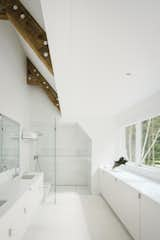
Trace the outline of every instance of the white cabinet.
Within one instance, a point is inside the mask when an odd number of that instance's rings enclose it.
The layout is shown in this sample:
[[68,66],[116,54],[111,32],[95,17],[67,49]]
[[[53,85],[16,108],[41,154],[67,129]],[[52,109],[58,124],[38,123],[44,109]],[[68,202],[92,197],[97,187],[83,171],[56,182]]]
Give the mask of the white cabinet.
[[10,239],[16,240],[21,238],[24,232],[24,230],[26,227],[26,223],[24,218],[23,207],[23,203],[21,198],[20,200],[18,200],[16,204],[10,209],[7,215],[10,220],[10,225],[8,230],[8,234],[10,237]]
[[11,238],[10,239],[11,231],[11,220],[8,216],[7,213],[4,217],[0,218],[0,239],[6,240],[10,240]]
[[140,207],[141,222],[140,227],[141,225],[141,240],[159,240],[160,238],[160,205],[151,199],[146,196],[143,195],[141,199],[141,209]]
[[[131,186],[130,181],[126,182],[121,180],[122,178],[118,177],[118,174],[107,171],[100,169],[100,189],[101,193],[125,226],[129,232],[135,240],[160,240],[160,203],[153,200],[152,196],[140,193],[143,186],[141,181],[139,188],[137,184],[135,189],[133,186],[134,178]],[[151,194],[151,195],[155,194],[157,189],[157,194],[160,192],[160,188],[157,188],[156,182],[156,190],[152,191],[155,186],[153,182],[148,182],[146,186],[147,186],[148,190]],[[142,183],[145,185],[145,182]]]
[[116,208],[116,213],[119,217],[128,230],[131,235],[132,235],[134,239],[138,240],[139,238],[139,209],[140,205],[139,196],[138,192],[126,184],[118,180],[117,183],[117,189]]
[[99,185],[103,186],[101,188],[102,192],[101,193],[103,196],[111,206],[112,206],[116,205],[114,204],[116,195],[116,183],[115,185],[116,180],[113,176],[108,174],[104,171],[102,171],[100,178],[101,176],[101,184]]
[[112,175],[107,172],[108,171],[101,170],[100,175],[100,185],[101,193],[106,200],[120,219],[126,227],[132,236],[137,240],[139,239],[139,196],[138,192],[119,180],[119,179]]
[[31,217],[38,207],[43,198],[43,175],[40,174],[40,175],[33,183],[28,185],[28,187],[22,196],[16,200],[13,204],[6,212],[3,216],[0,217],[0,239],[7,240],[20,240],[22,237],[28,226],[30,222]]
[[24,229],[24,222],[22,208],[21,202],[17,202],[13,207],[14,208],[9,209],[6,214],[2,217],[0,219],[0,239],[6,240],[10,239],[17,240],[21,238],[23,229]]

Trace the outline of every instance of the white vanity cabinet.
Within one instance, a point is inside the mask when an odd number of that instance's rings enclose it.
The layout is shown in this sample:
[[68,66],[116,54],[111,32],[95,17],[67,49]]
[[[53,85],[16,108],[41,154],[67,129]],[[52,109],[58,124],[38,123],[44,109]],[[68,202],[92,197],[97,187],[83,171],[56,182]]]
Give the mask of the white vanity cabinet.
[[[43,175],[39,174],[39,175],[32,183],[27,186],[23,194],[14,201],[13,200],[13,204],[9,206],[5,213],[1,216],[0,217],[0,239],[7,240],[20,240],[25,232],[27,228],[30,223],[31,218],[34,213],[39,206],[43,198]],[[18,180],[21,181],[25,181],[23,180]]]
[[15,239],[20,239],[24,233],[25,230],[27,226],[26,224],[25,217],[23,210],[23,199],[19,199],[16,203],[9,211],[7,214],[7,218],[9,219],[10,224],[9,228],[7,232],[10,239],[17,240]]
[[6,240],[10,239],[16,240],[20,239],[24,232],[24,230],[26,226],[24,219],[23,212],[23,205],[21,201],[22,200],[20,200],[16,202],[13,207],[9,209],[5,215],[0,218],[0,239]]
[[115,208],[116,206],[115,201],[117,193],[116,189],[117,187],[115,183],[117,179],[113,177],[114,176],[108,174],[104,171],[102,169],[101,173],[101,177],[100,175],[101,181],[100,179],[101,183],[100,185],[101,187],[101,192],[103,196],[111,206]]
[[23,204],[20,204],[22,209],[21,211],[23,214],[24,223],[27,227],[29,225],[30,221],[31,218],[34,213],[39,206],[43,198],[43,179],[41,178],[39,178],[35,183],[30,186],[29,187],[27,191],[26,191],[21,199],[21,203]]
[[129,173],[112,171],[110,170],[100,169],[100,189],[101,193],[105,199],[108,203],[132,236],[134,240],[159,240],[160,238],[160,185],[142,177]]
[[104,170],[100,170],[100,185],[101,193],[105,199],[109,204],[114,211],[126,227],[132,236],[137,240],[139,239],[139,193],[121,181],[116,177]]
[[126,184],[118,180],[117,181],[117,189],[116,208],[116,213],[119,217],[128,230],[131,235],[132,235],[134,239],[138,240],[139,238],[139,207],[140,203],[139,198],[139,193],[135,190]]
[[141,200],[141,209],[140,207],[141,222],[140,227],[141,225],[141,240],[159,240],[160,238],[160,205],[151,199],[146,196],[142,195]]
[[43,182],[41,178],[40,179],[30,186],[24,196],[24,212],[26,212],[26,216],[27,215],[31,216],[33,212],[33,209],[36,210],[43,198]]
[[6,215],[0,218],[0,239],[6,240],[10,240],[11,238],[10,239],[11,230],[12,222],[10,217],[6,214]]

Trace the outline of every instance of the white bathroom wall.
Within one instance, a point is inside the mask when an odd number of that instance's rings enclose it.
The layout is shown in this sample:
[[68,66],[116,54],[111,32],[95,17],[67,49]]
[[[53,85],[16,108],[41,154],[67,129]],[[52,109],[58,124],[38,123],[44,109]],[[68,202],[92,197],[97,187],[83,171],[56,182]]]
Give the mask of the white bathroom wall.
[[157,91],[156,93],[149,97],[144,99],[145,100],[141,101],[129,108],[124,111],[116,116],[119,126],[128,125],[145,119],[159,115],[160,115],[160,104],[159,106],[160,100],[160,91]]
[[[26,83],[26,61],[24,53],[22,48],[19,42],[16,32],[8,21],[2,21],[1,19],[0,24],[0,70],[1,74],[0,81],[0,112],[5,115],[21,124],[21,130],[24,126],[27,127],[29,126],[29,91],[28,87]],[[21,167],[22,171],[28,169],[28,165],[29,161],[28,160],[30,156],[29,144],[27,144],[21,141],[20,146],[20,157]]]
[[108,162],[112,162],[116,160],[117,136],[117,123],[114,118],[108,118],[103,117],[103,118],[98,117],[96,118],[92,118],[84,119],[86,118],[79,119],[79,121],[84,124],[81,124],[84,129],[89,135],[91,137],[92,143],[91,165],[91,188],[93,193],[98,193],[99,191],[99,177],[98,170],[100,165],[105,163]]
[[92,144],[91,140],[77,123],[57,122],[56,126],[56,167],[57,185],[66,186],[64,185],[71,186],[90,186],[91,163],[91,144]]

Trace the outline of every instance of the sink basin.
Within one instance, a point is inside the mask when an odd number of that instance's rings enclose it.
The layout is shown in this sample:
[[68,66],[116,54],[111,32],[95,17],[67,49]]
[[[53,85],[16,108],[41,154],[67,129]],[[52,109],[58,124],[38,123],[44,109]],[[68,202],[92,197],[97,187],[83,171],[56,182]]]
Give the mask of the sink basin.
[[34,175],[30,175],[32,174],[28,175],[24,175],[20,178],[24,179],[29,180],[34,178],[36,176]]
[[8,200],[0,200],[0,207],[4,205],[7,201]]

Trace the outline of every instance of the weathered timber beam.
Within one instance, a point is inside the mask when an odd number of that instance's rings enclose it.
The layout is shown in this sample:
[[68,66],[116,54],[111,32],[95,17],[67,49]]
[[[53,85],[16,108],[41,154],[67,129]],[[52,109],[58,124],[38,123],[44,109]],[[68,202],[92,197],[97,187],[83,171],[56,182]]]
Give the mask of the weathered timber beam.
[[53,88],[41,74],[38,70],[28,58],[27,59],[27,84],[35,86],[38,86],[42,88],[45,92],[49,98],[59,111],[61,111],[57,93]]
[[27,10],[21,3],[19,0],[0,0],[4,9],[5,9],[8,18],[12,23],[15,27],[16,29],[24,39],[31,47],[40,59],[45,65],[53,75],[53,71],[51,59],[49,50],[47,36],[45,32],[37,22],[31,15]]

